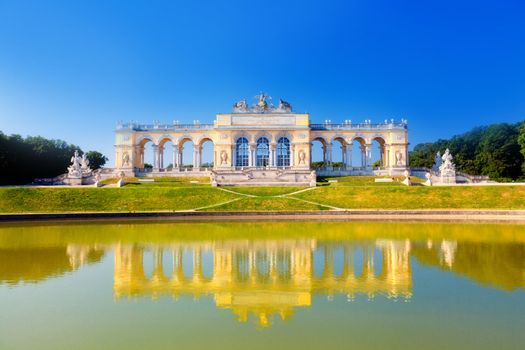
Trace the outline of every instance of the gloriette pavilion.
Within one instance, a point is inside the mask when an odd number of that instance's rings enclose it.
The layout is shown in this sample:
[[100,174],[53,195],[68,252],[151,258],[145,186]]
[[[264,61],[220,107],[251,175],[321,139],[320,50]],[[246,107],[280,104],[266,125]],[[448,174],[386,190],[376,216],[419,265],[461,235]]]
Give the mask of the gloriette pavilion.
[[[251,107],[245,100],[234,103],[232,113],[218,113],[212,125],[198,122],[191,124],[181,124],[177,122],[168,125],[157,123],[146,125],[135,123],[119,124],[116,131],[116,171],[127,176],[170,176],[191,175],[196,176],[211,175],[213,185],[259,185],[270,184],[311,185],[316,175],[331,176],[360,175],[400,175],[408,166],[408,130],[406,121],[396,122],[390,119],[376,125],[370,122],[354,123],[348,120],[338,124],[327,121],[321,124],[312,124],[308,113],[295,113],[290,104],[281,99],[276,107],[269,102],[270,97],[263,93],[256,97],[257,103]],[[317,141],[322,145],[322,165],[314,168],[312,164],[312,144]],[[213,143],[213,161],[204,168],[202,161],[203,145],[207,142]],[[147,143],[152,143],[153,153],[152,168],[146,166],[144,154]],[[184,149],[189,144],[193,144],[192,166],[183,166],[189,162],[183,158]],[[372,145],[375,141],[379,144],[379,164],[372,165]],[[165,159],[164,155],[169,142],[172,146],[172,157]],[[342,152],[336,167],[332,160],[335,152]],[[359,147],[360,160],[353,159],[355,144]]]

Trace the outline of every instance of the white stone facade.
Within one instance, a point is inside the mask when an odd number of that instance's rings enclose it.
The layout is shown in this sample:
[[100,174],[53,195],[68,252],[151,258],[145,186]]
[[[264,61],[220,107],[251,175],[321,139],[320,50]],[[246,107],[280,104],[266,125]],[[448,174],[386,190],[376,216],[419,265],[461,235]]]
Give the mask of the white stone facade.
[[[348,122],[337,124],[326,122],[322,124],[311,124],[309,113],[291,113],[291,106],[282,100],[278,108],[268,108],[260,103],[250,110],[242,100],[236,104],[233,113],[217,114],[213,124],[203,124],[197,123],[186,125],[176,123],[168,125],[155,124],[151,125],[121,124],[116,129],[116,168],[118,172],[122,171],[128,176],[171,176],[209,174],[215,172],[218,184],[248,184],[281,182],[294,184],[310,182],[312,153],[312,142],[318,141],[322,144],[324,167],[317,170],[318,175],[360,175],[378,173],[393,175],[400,174],[408,167],[408,130],[406,121],[399,122],[387,121],[380,124],[365,123],[355,124]],[[202,168],[202,146],[205,141],[213,142],[213,168]],[[188,141],[193,141],[193,168],[183,167],[183,150]],[[152,142],[154,155],[153,169],[144,169],[144,147],[147,142]],[[372,170],[372,158],[371,154],[373,141],[377,141],[380,146],[381,168]],[[332,156],[335,151],[333,145],[336,140],[339,147],[337,151],[342,152],[342,166],[336,168],[332,166]],[[353,145],[355,140],[359,143],[361,162],[359,167],[352,166]],[[169,141],[173,146],[173,159],[164,159],[164,150]],[[165,168],[168,163],[173,164],[170,169]]]

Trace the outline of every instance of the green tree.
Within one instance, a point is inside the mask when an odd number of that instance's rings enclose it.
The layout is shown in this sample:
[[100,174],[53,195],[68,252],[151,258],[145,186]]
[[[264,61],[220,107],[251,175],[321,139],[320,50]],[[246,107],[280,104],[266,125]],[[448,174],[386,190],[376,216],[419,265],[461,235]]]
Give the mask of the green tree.
[[525,170],[523,164],[524,160],[523,148],[519,142],[519,135],[525,133],[518,124],[510,124],[503,123],[481,127],[477,127],[466,133],[455,136],[448,140],[439,140],[433,143],[418,144],[410,154],[410,164],[414,167],[432,167],[435,155],[438,151],[442,153],[449,148],[454,157],[457,170],[463,172],[475,175],[487,175],[494,179],[501,180],[512,180],[522,177]]
[[[525,159],[525,121],[523,121],[519,129],[518,142],[518,143],[520,146],[520,151],[524,159]],[[522,163],[522,173],[525,174],[525,161],[523,162]]]
[[60,140],[51,140],[40,137],[28,137],[24,138],[19,135],[12,135],[8,136],[0,132],[0,184],[21,184],[28,183],[37,178],[55,177],[66,172],[71,157],[75,150],[80,150],[80,148]]
[[88,160],[91,168],[94,170],[98,169],[105,165],[108,160],[108,158],[101,153],[97,151],[90,151],[86,153],[86,157]]

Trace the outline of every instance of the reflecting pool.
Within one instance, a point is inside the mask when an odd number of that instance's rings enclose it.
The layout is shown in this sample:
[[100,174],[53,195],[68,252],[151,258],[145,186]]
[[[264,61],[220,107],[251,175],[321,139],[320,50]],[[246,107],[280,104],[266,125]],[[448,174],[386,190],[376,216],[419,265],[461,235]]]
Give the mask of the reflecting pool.
[[335,348],[380,349],[520,349],[525,347],[525,226],[508,224],[409,223],[368,222],[212,223],[127,222],[123,223],[85,223],[0,226],[0,349],[132,349],[155,348],[266,349],[270,348],[303,349]]

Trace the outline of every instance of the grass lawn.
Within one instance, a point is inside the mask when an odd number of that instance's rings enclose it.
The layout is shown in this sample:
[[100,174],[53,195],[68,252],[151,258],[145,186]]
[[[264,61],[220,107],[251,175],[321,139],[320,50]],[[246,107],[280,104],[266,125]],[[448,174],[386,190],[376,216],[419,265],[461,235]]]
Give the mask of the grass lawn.
[[230,187],[223,187],[227,190],[232,191],[238,193],[252,195],[260,197],[269,197],[282,195],[287,194],[301,190],[307,187],[286,186],[278,187],[270,187],[262,186],[248,187],[240,186],[236,187],[232,186]]
[[[525,209],[525,186],[481,186],[477,187],[459,186],[444,187],[406,186],[397,181],[389,183],[376,183],[373,177],[345,177],[321,179],[317,188],[293,187],[233,187],[217,188],[211,187],[207,178],[159,178],[152,182],[141,182],[134,178],[128,179],[129,183],[125,187],[45,188],[20,187],[16,188],[0,188],[0,213],[45,212],[117,211],[187,210],[194,209],[212,211],[325,210],[334,207],[349,209],[437,209],[450,208],[473,209]],[[293,194],[302,189],[309,190]]]
[[290,198],[282,197],[259,197],[255,198],[245,197],[242,199],[211,208],[205,209],[205,211],[276,211],[299,210],[325,210],[329,208]]
[[0,213],[40,212],[54,212],[105,211],[143,211],[166,210],[186,210],[224,202],[236,198],[236,195],[211,187],[203,187],[199,186],[193,187],[139,186],[128,186],[121,188],[10,188],[0,189]]
[[525,186],[489,186],[469,187],[465,186],[443,187],[431,187],[415,186],[409,187],[401,186],[372,186],[368,187],[336,186],[320,187],[312,191],[307,191],[294,195],[294,197],[342,208],[353,209],[427,209],[450,208],[479,209],[525,209]]

